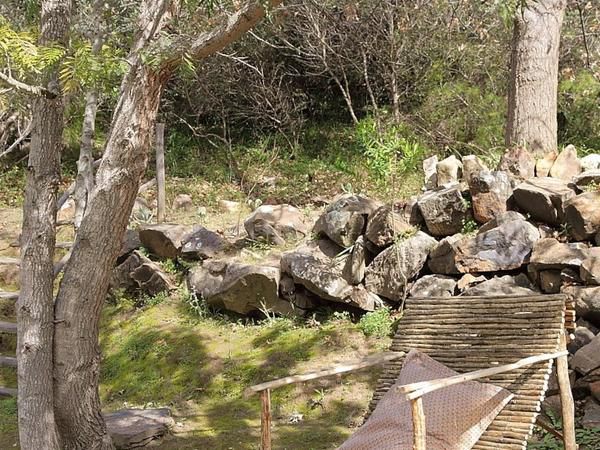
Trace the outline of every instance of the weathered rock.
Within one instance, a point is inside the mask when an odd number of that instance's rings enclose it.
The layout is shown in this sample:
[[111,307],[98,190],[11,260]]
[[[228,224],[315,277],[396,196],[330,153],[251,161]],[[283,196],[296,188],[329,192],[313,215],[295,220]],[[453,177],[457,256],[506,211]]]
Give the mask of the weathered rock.
[[191,195],[187,194],[178,194],[173,201],[172,206],[173,209],[178,210],[189,210],[193,207],[193,203]]
[[593,238],[600,230],[600,191],[593,191],[581,194],[569,200],[565,205],[565,211],[566,221],[569,227],[569,231],[572,237],[576,240],[584,240]]
[[282,274],[279,287],[281,297],[296,307],[302,310],[307,311],[316,307],[317,303],[303,286],[297,285],[294,282],[293,278],[285,274]]
[[266,310],[285,315],[293,315],[297,313],[291,304],[278,297],[280,274],[279,268],[267,266],[259,266],[234,263],[221,260],[207,260],[201,265],[193,269],[188,276],[188,284],[192,291],[202,296],[209,305],[242,314],[247,314]]
[[557,417],[561,417],[561,400],[559,394],[555,394],[553,395],[549,395],[545,397],[542,403],[541,407],[543,412],[547,415]]
[[304,221],[302,213],[299,209],[292,206],[284,204],[285,205],[263,205],[257,208],[244,222],[244,226],[248,234],[251,239],[264,239],[275,244],[279,245],[283,244],[286,240],[300,239],[307,234],[308,228]]
[[494,277],[464,291],[462,295],[467,296],[482,296],[505,295],[530,295],[539,293],[524,274],[520,274],[516,276],[507,275],[499,277]]
[[133,251],[139,249],[142,245],[142,243],[139,236],[139,232],[137,230],[127,229],[123,237],[122,244],[119,254],[118,259],[119,260]]
[[350,255],[346,260],[342,273],[342,275],[351,285],[358,285],[364,280],[367,261],[367,250],[365,246],[364,236],[359,236],[354,244]]
[[475,235],[463,237],[457,240],[442,241],[436,249],[432,252],[429,267],[435,273],[451,274],[464,273],[481,273],[517,269],[527,262],[534,244],[539,238],[539,232],[532,224],[523,220],[506,222],[497,227]]
[[521,179],[527,179],[535,176],[535,160],[529,151],[523,147],[513,147],[504,153],[498,166],[498,170],[506,171]]
[[196,226],[193,231],[184,238],[181,244],[180,254],[184,257],[190,259],[205,259],[223,256],[227,252],[231,245],[227,240],[219,234],[200,226]]
[[577,156],[577,149],[572,145],[567,145],[559,154],[556,159],[550,170],[550,176],[554,178],[559,178],[569,182],[574,176],[579,174],[582,170],[581,164]]
[[560,270],[546,270],[539,272],[539,284],[541,289],[543,293],[552,294],[559,293],[560,291],[562,279]]
[[477,276],[467,273],[461,277],[458,281],[456,286],[461,293],[467,289],[478,284],[487,280],[486,276],[481,275]]
[[575,308],[577,316],[590,322],[596,326],[600,326],[600,287],[563,286],[560,291],[575,301]]
[[131,273],[145,262],[151,262],[150,260],[137,251],[133,251],[132,253],[125,257],[125,259],[114,268],[111,274],[109,285],[111,290],[116,290],[121,289],[127,291],[133,291],[139,286],[131,276]]
[[422,166],[424,174],[424,189],[427,190],[435,189],[438,185],[437,180],[436,166],[438,162],[437,154],[424,160],[423,161]]
[[537,219],[549,224],[560,224],[564,219],[564,206],[567,201],[575,196],[575,192],[562,180],[558,179],[545,177],[546,178],[532,178],[518,185],[514,190],[513,195],[518,206],[525,211],[531,214],[533,218]]
[[452,155],[437,163],[436,165],[437,185],[442,186],[458,183],[460,173],[462,169],[462,165],[460,161],[453,155]]
[[458,186],[443,189],[426,193],[419,198],[418,203],[420,209],[428,230],[433,236],[448,236],[459,232],[462,228],[467,215],[468,209],[467,203],[464,199]]
[[600,401],[600,381],[590,382],[589,387],[590,393],[592,396],[596,401]]
[[587,189],[589,185],[600,185],[600,169],[596,169],[594,170],[586,171],[581,173],[573,178],[573,183],[581,190]]
[[325,211],[318,219],[312,231],[321,237],[323,234],[342,247],[350,247],[363,232],[367,220],[367,216],[374,212],[379,206],[376,202],[368,198],[358,195],[344,195],[339,198],[333,203],[327,207]]
[[469,184],[469,188],[471,193],[474,218],[480,223],[485,223],[493,219],[507,210],[507,202],[512,194],[512,190],[511,181],[508,173],[500,171],[491,172],[487,171],[481,171],[477,174],[472,174]]
[[365,285],[368,290],[393,301],[399,301],[403,299],[409,281],[417,275],[423,267],[430,252],[437,244],[436,240],[420,231],[413,236],[396,243],[379,254],[366,269],[365,280]]
[[553,151],[548,153],[541,158],[536,161],[536,168],[535,172],[537,177],[548,177],[551,169],[558,155],[555,151]]
[[600,335],[595,337],[587,344],[578,350],[570,361],[570,367],[574,369],[580,374],[585,375],[600,366]]
[[594,338],[595,334],[586,327],[577,326],[573,334],[573,338],[569,343],[567,348],[570,353],[574,354],[580,349],[591,342]]
[[525,217],[521,214],[515,211],[507,211],[500,214],[495,217],[495,218],[484,224],[479,228],[478,232],[481,233],[485,232],[504,224],[512,221],[519,220],[526,221]]
[[241,206],[242,205],[238,202],[221,199],[218,201],[218,205],[221,211],[230,213],[237,212],[240,210]]
[[600,169],[600,154],[590,154],[583,157],[580,160],[580,162],[583,170],[586,171],[591,170]]
[[463,172],[463,178],[468,185],[471,181],[472,177],[479,174],[480,172],[489,171],[486,165],[475,155],[468,155],[463,157],[462,156]]
[[105,419],[108,432],[112,439],[113,443],[117,449],[128,449],[142,447],[146,446],[152,441],[166,435],[174,424],[169,408],[161,408],[159,409],[129,409],[103,414]]
[[454,278],[442,275],[432,274],[434,275],[425,275],[414,282],[410,290],[410,297],[453,297],[457,282]]
[[393,243],[395,239],[407,233],[414,232],[414,227],[404,220],[403,216],[394,211],[390,205],[384,205],[376,210],[370,215],[368,220],[365,234],[366,238],[374,244],[380,247],[384,247]]
[[401,213],[406,223],[407,222],[413,226],[422,226],[425,222],[420,210],[418,203],[418,197],[414,196],[405,202],[403,202],[402,213]]
[[600,285],[600,256],[590,256],[582,262],[580,269],[580,276],[583,282],[589,285]]
[[591,254],[589,247],[582,243],[562,243],[553,238],[545,238],[537,241],[534,245],[530,260],[530,267],[536,271],[552,269],[562,269],[569,266],[579,268],[584,260]]
[[183,242],[185,238],[193,229],[191,226],[171,224],[146,224],[139,227],[139,236],[142,243],[152,254],[162,258],[176,258],[179,254]]
[[140,290],[150,296],[154,296],[162,292],[168,292],[176,287],[167,274],[163,271],[159,265],[151,261],[145,261],[130,273],[131,278],[136,282]]

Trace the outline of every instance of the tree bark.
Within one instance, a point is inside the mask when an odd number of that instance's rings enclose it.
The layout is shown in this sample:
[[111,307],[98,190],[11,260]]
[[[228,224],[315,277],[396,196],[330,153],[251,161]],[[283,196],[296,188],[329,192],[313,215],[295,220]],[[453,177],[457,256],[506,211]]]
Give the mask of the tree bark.
[[[62,96],[59,92],[58,67],[54,67],[47,75],[47,87],[56,94],[52,96],[39,96],[33,100],[33,125],[31,148],[29,156],[21,242],[21,288],[17,306],[18,409],[20,445],[25,450],[60,449],[60,443],[55,421],[53,391],[53,333],[54,329],[53,300],[53,264],[55,240],[56,208],[56,198],[60,175],[60,154],[62,146],[63,118],[64,105]],[[40,45],[59,43],[65,45],[69,35],[71,8],[71,0],[47,0],[42,3]]]
[[505,141],[507,146],[524,145],[537,156],[557,149],[557,102],[558,68],[560,33],[567,0],[528,0],[525,6],[518,10],[514,22],[511,57],[511,71],[509,84],[508,113]]

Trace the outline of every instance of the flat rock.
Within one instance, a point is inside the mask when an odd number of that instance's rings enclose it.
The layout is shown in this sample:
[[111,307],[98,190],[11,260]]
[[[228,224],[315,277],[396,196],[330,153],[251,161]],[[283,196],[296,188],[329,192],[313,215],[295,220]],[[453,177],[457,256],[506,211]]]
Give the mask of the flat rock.
[[484,171],[489,171],[488,167],[482,162],[480,158],[475,155],[467,155],[462,157],[463,171],[463,179],[468,185],[471,181],[472,177]]
[[585,375],[600,366],[600,335],[595,337],[586,345],[580,348],[569,362],[569,366],[574,369],[580,374]]
[[548,153],[541,158],[536,161],[536,168],[535,172],[537,177],[545,177],[549,176],[550,171],[558,155],[555,151],[553,151]]
[[425,190],[429,190],[434,189],[438,186],[437,179],[436,166],[438,162],[438,157],[435,155],[430,157],[423,160],[422,166],[424,174],[424,186]]
[[600,285],[600,256],[590,256],[581,263],[580,270],[580,277],[583,282],[589,285]]
[[577,326],[573,333],[573,337],[568,345],[568,351],[572,354],[576,353],[580,349],[591,342],[595,338],[595,334],[589,329],[587,327]]
[[575,308],[577,317],[582,318],[596,326],[600,326],[600,286],[596,287],[590,287],[576,286],[563,286],[560,291],[575,301]]
[[142,447],[147,445],[152,441],[166,435],[174,424],[169,408],[161,408],[159,409],[127,409],[105,414],[104,415],[108,432],[112,439],[114,444],[117,449],[128,449]]
[[527,179],[535,176],[535,160],[529,151],[523,147],[513,147],[505,152],[501,159],[497,169],[508,172],[517,178],[522,179]]
[[466,273],[458,280],[456,288],[462,293],[467,289],[478,284],[487,280],[487,278],[482,275],[476,276],[477,275]]
[[565,210],[566,222],[569,227],[569,234],[576,240],[583,240],[592,239],[600,230],[600,191],[592,191],[575,196],[565,203]]
[[142,243],[151,253],[161,258],[176,258],[179,254],[185,237],[193,230],[192,226],[173,224],[145,224],[140,226],[139,231],[139,236]]
[[572,145],[568,145],[559,153],[550,170],[550,176],[554,178],[558,178],[569,181],[575,176],[582,172],[582,167],[577,155],[577,149]]
[[428,230],[434,236],[448,236],[459,232],[462,228],[468,212],[468,207],[467,202],[463,199],[459,186],[455,186],[445,189],[428,192],[421,196],[418,201],[419,208],[424,219]]
[[591,185],[600,185],[600,169],[595,169],[593,170],[585,171],[574,177],[572,181],[580,190],[584,190]]
[[530,295],[539,294],[539,293],[524,274],[520,274],[516,276],[507,275],[499,277],[494,277],[473,287],[469,288],[463,292],[462,296],[481,296],[504,295]]
[[471,193],[474,219],[480,223],[485,223],[493,219],[507,210],[507,202],[512,194],[512,189],[511,180],[507,172],[497,171],[493,172],[487,171],[481,171],[471,176],[469,183],[469,189]]
[[276,244],[281,245],[287,240],[294,240],[303,238],[308,233],[308,228],[304,221],[304,217],[299,209],[287,204],[281,205],[262,205],[255,210],[244,222],[244,226],[250,238],[255,240],[262,239]]
[[409,293],[411,297],[453,297],[457,284],[457,280],[451,277],[441,275],[434,274],[423,276],[413,283]]
[[130,272],[130,277],[137,283],[139,290],[140,290],[150,296],[155,296],[160,293],[167,292],[176,288],[174,282],[170,279],[169,275],[165,273],[159,265],[151,261],[146,261]]
[[363,233],[368,216],[376,210],[380,205],[376,202],[366,197],[358,195],[343,195],[327,207],[324,213],[322,214],[314,225],[313,232],[319,236],[326,236],[337,244],[343,247],[348,247],[354,244],[357,238]]
[[430,252],[436,245],[438,241],[419,230],[415,235],[397,242],[380,253],[375,258],[367,268],[365,275],[365,286],[369,291],[393,301],[401,301],[405,296],[408,282],[416,276],[422,269]]
[[217,257],[221,257],[230,249],[231,245],[229,241],[219,234],[200,226],[196,226],[193,231],[185,236],[181,243],[180,253],[182,257],[190,259],[204,259]]
[[480,233],[485,232],[504,224],[510,222],[517,220],[525,221],[527,219],[523,215],[515,211],[507,211],[496,216],[496,217],[480,227],[478,231]]
[[532,178],[520,184],[514,189],[513,196],[518,206],[534,218],[543,222],[556,225],[561,223],[564,219],[564,206],[567,201],[575,196],[575,192],[569,187],[565,181],[559,179],[544,177],[546,178]]
[[369,217],[367,224],[365,235],[368,240],[379,247],[384,247],[392,244],[396,238],[401,236],[407,233],[414,232],[413,226],[408,223],[402,215],[393,210],[392,205],[384,205],[373,212]]
[[598,169],[600,169],[600,154],[590,154],[581,158],[580,161],[583,170],[586,171]]
[[133,251],[139,249],[142,245],[139,235],[139,231],[131,229],[127,229],[123,237],[122,244],[119,254],[118,258],[119,260]]
[[437,185],[442,186],[454,184],[458,183],[459,177],[462,170],[462,163],[453,155],[452,155],[437,163],[436,165]]
[[579,268],[584,260],[588,258],[592,252],[588,246],[582,243],[562,243],[553,238],[545,238],[537,241],[534,245],[530,260],[530,264],[536,271],[552,269],[562,269],[569,266]]

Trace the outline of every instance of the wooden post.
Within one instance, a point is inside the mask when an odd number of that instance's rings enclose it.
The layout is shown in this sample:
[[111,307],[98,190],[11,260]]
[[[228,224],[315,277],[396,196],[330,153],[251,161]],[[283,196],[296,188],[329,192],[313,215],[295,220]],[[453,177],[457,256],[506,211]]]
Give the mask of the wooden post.
[[[577,450],[578,446],[576,442],[575,432],[574,411],[574,405],[568,371],[568,366],[567,355],[557,357],[557,375],[560,392],[561,406],[563,425],[563,441],[565,450]],[[566,338],[563,330],[560,337],[560,349],[566,349]]]
[[423,408],[422,397],[418,397],[418,398],[411,400],[412,415],[413,427],[413,450],[426,450],[426,430],[424,409]]
[[262,407],[261,416],[261,450],[271,450],[271,413],[270,390],[266,389],[261,392],[261,403]]
[[165,171],[164,148],[164,130],[165,126],[164,123],[156,123],[156,169],[157,191],[157,222],[162,223],[165,219],[165,204],[166,200],[165,185]]

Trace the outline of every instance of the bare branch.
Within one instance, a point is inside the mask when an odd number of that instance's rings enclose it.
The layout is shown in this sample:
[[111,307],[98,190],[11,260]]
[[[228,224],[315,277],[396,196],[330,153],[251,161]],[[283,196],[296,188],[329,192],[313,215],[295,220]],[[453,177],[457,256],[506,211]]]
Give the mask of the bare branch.
[[44,96],[51,99],[56,97],[56,93],[51,91],[46,88],[39,86],[34,86],[20,81],[14,78],[10,75],[0,71],[0,79],[9,85],[23,91],[39,96]]

